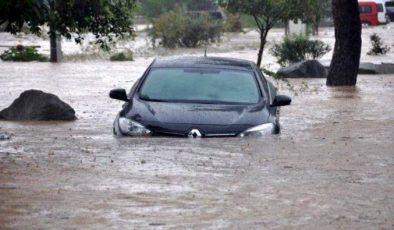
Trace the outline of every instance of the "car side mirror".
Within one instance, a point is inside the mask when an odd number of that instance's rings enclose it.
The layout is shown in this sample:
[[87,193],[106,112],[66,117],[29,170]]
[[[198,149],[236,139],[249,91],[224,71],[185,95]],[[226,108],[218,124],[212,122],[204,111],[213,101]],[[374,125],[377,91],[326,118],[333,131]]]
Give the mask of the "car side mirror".
[[291,104],[292,100],[290,97],[283,95],[277,95],[274,99],[273,103],[272,103],[271,107],[275,107],[286,106]]
[[123,101],[128,102],[129,100],[127,96],[126,90],[124,89],[114,89],[110,91],[109,96],[110,98]]

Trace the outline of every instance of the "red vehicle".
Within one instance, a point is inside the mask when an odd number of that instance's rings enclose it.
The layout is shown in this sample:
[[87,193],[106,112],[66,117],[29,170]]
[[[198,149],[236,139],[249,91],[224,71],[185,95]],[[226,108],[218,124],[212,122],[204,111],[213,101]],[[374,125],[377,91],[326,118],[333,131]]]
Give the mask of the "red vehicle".
[[375,26],[379,24],[378,17],[378,8],[376,3],[374,2],[360,2],[358,3],[359,7],[360,17],[362,24],[366,24]]

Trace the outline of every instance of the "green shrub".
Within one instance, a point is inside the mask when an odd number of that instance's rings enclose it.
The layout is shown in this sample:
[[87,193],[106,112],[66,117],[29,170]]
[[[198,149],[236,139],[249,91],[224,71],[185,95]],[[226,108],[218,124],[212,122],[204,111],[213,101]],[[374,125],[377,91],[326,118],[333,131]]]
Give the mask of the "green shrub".
[[161,39],[160,43],[163,47],[170,48],[175,48],[179,44],[180,38],[187,25],[187,19],[184,14],[179,11],[171,11],[167,13],[162,14],[159,18],[153,20],[153,27],[151,33],[152,40],[155,45],[157,39]]
[[154,45],[156,44],[156,40],[159,39],[162,46],[167,48],[186,47],[198,47],[205,43],[221,41],[220,39],[224,29],[221,21],[214,20],[210,19],[208,15],[204,14],[196,15],[185,14],[179,10],[171,11],[162,15],[158,18],[153,20],[153,27],[150,34]]
[[372,46],[371,50],[366,54],[371,55],[385,55],[390,49],[388,46],[384,45],[382,41],[380,36],[379,36],[375,33],[370,36],[370,39]]
[[194,48],[210,42],[216,42],[220,41],[223,29],[223,24],[219,21],[210,19],[208,15],[203,14],[198,16],[193,19],[191,17],[187,17],[187,25],[184,29],[181,34],[179,46],[184,47],[192,47]]
[[34,47],[27,47],[20,45],[11,48],[0,55],[1,60],[6,61],[26,62],[35,61],[45,62],[48,61],[48,57],[39,53],[38,52]]
[[321,41],[317,40],[310,40],[309,36],[303,35],[299,35],[293,34],[295,35],[290,35],[285,37],[282,42],[278,44],[274,44],[270,51],[273,55],[273,56],[277,58],[278,62],[281,66],[292,64],[310,59],[314,59],[319,58],[331,50],[330,46]]
[[238,14],[227,14],[227,19],[225,22],[224,26],[224,30],[228,32],[242,32],[242,27],[241,16]]
[[122,52],[116,53],[112,55],[111,54],[110,60],[113,61],[134,61],[134,56],[133,52],[129,51],[127,52]]

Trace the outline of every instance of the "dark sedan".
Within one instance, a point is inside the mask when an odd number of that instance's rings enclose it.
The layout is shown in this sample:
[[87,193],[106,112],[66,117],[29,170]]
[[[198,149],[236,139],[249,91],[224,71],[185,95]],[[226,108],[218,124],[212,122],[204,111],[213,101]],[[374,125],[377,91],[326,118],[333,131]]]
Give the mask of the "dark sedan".
[[211,137],[262,136],[280,133],[278,113],[278,107],[291,104],[291,99],[286,96],[277,95],[275,87],[267,80],[257,66],[249,61],[225,58],[201,57],[172,57],[156,59],[149,67],[142,77],[137,81],[128,94],[124,89],[115,89],[110,92],[110,98],[121,100],[126,102],[115,121],[113,129],[116,136],[145,136],[149,135],[158,136]]

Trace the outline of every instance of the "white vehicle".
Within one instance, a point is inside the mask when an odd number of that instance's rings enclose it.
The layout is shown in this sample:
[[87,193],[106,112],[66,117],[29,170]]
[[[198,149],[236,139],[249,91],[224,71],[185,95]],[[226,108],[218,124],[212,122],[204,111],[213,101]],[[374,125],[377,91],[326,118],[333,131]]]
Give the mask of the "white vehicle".
[[390,2],[390,0],[359,0],[359,2],[371,2],[371,1],[376,3],[377,5],[378,16],[378,20],[379,24],[386,24],[390,22],[390,20],[387,14],[386,3],[386,2]]

